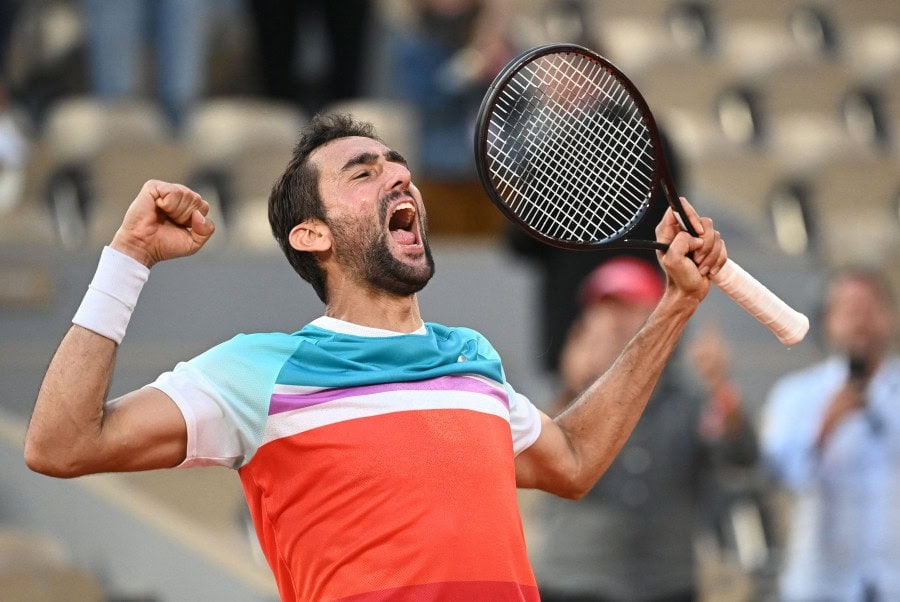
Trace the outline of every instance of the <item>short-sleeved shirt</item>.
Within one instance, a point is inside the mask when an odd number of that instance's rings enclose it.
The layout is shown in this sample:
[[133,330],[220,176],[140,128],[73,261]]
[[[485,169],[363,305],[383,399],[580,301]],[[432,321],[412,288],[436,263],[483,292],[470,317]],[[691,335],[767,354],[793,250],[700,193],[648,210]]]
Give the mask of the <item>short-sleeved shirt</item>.
[[527,556],[516,496],[514,459],[541,434],[538,410],[506,382],[499,356],[486,339],[474,330],[427,323],[414,334],[398,334],[322,317],[295,333],[240,334],[162,375],[151,385],[167,393],[181,409],[187,423],[187,456],[182,466],[225,465],[238,469],[260,542],[275,576],[282,600],[537,600],[538,594]]
[[762,449],[770,473],[792,493],[789,535],[780,582],[780,600],[862,600],[867,587],[875,591],[877,600],[900,600],[900,457],[900,357],[894,354],[884,359],[864,387],[865,407],[849,413],[836,424],[821,449],[816,442],[833,398],[849,378],[849,359],[835,354],[821,362],[781,377],[772,387],[763,412]]

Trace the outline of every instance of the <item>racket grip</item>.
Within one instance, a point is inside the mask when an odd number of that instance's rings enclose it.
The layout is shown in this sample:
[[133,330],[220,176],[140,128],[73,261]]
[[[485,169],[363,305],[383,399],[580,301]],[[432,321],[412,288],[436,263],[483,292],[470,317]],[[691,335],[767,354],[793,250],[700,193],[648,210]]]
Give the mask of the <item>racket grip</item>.
[[795,310],[738,265],[729,259],[712,280],[722,291],[775,334],[781,342],[788,346],[794,345],[803,340],[809,328],[809,320],[805,315]]

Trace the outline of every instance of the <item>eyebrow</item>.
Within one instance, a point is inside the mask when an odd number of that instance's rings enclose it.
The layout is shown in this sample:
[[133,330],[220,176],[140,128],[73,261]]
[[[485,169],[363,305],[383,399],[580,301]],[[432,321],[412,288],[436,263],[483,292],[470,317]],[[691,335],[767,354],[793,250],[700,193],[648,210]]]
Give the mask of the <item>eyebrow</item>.
[[[375,163],[379,158],[378,153],[368,152],[361,152],[348,160],[339,171],[345,172],[357,166]],[[405,166],[407,162],[403,156],[398,152],[394,150],[389,150],[384,153],[384,158],[389,162],[399,163]]]

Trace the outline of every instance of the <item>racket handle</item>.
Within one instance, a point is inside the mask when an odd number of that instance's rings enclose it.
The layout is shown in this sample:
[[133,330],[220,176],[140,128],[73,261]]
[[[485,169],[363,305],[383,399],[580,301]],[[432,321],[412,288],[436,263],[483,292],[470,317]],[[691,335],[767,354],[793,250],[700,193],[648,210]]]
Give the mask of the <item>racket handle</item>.
[[791,346],[803,340],[809,328],[809,320],[805,315],[795,310],[738,265],[729,259],[712,280],[717,286],[739,305],[769,329],[787,346]]

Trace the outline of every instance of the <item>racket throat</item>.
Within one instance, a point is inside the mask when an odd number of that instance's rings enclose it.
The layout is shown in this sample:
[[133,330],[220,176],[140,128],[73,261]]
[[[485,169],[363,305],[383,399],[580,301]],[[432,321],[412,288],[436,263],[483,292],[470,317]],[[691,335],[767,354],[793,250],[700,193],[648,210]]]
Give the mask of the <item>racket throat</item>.
[[653,250],[665,253],[669,247],[667,244],[654,241],[634,239],[624,239],[617,243],[606,244],[603,248],[612,250],[621,248],[628,249],[638,249]]

